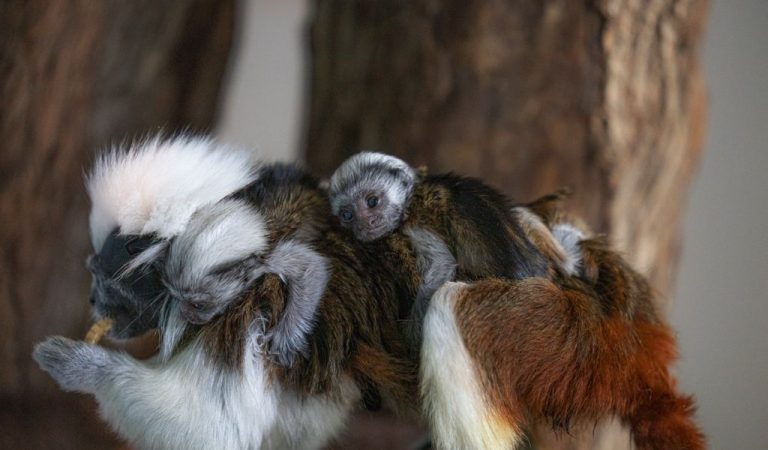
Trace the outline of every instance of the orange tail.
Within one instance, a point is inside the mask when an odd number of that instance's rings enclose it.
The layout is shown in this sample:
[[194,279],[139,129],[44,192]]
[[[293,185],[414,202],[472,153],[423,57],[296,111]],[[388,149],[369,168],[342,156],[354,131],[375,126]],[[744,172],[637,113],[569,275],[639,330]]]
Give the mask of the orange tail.
[[702,450],[706,448],[704,436],[692,420],[695,409],[694,403],[691,397],[679,395],[671,391],[661,393],[648,393],[648,397],[644,399],[632,415],[626,419],[632,431],[637,450]]

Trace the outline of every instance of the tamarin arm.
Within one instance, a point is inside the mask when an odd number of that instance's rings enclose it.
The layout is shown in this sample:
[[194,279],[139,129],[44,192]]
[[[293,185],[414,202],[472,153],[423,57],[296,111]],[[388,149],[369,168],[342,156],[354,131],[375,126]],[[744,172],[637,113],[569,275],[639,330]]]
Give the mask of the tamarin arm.
[[435,234],[429,230],[423,228],[407,227],[403,232],[409,237],[417,257],[417,268],[423,280],[419,286],[416,298],[411,312],[408,330],[409,340],[417,349],[421,339],[421,330],[424,316],[430,299],[440,286],[454,279],[456,271],[456,261],[445,243]]

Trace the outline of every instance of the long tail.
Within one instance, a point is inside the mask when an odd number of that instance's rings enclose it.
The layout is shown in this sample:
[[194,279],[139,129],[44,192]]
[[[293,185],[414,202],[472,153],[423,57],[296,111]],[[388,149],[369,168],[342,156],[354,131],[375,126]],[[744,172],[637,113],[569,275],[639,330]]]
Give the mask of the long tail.
[[640,403],[635,411],[625,419],[630,426],[637,450],[698,450],[706,448],[704,437],[692,419],[695,409],[693,398],[686,396],[681,396],[671,389],[666,392],[655,392],[649,393],[646,399]]

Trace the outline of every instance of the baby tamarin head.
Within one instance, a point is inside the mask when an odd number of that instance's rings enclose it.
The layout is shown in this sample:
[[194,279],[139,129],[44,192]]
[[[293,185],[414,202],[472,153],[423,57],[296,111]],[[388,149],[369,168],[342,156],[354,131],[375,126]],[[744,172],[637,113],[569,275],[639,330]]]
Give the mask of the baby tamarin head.
[[249,205],[239,200],[226,200],[203,208],[194,215],[184,233],[174,239],[169,249],[165,269],[165,283],[173,299],[178,302],[180,313],[185,320],[193,324],[203,324],[217,316],[242,295],[255,279],[263,274],[264,265],[260,255],[266,250],[268,238],[262,216]]
[[[185,231],[171,242],[165,266],[164,282],[182,318],[193,324],[206,324],[243,298],[264,274],[276,274],[286,289],[287,297],[281,306],[268,309],[275,320],[265,334],[270,356],[276,362],[288,368],[298,354],[306,354],[307,337],[313,329],[315,317],[330,275],[329,262],[304,239],[306,230],[294,230],[285,235],[275,234],[272,228],[276,223],[284,223],[274,209],[281,209],[272,204],[273,211],[268,211],[269,206],[258,208],[246,197],[231,198],[203,208],[196,212]],[[308,214],[317,213],[311,206],[314,202],[300,196],[293,196],[296,209],[305,204]],[[302,191],[301,180],[289,177],[285,181],[283,189]],[[286,208],[292,214],[293,208]],[[317,195],[323,194],[318,188]]]
[[332,212],[339,220],[342,226],[351,229],[357,239],[363,241],[372,241],[380,238],[398,228],[417,180],[417,171],[398,158],[380,153],[362,152],[346,160],[333,174],[330,181],[329,192]]

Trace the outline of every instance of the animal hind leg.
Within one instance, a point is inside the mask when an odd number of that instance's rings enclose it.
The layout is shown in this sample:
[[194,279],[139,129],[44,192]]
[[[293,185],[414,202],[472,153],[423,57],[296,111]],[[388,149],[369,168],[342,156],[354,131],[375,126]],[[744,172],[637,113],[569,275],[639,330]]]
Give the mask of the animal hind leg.
[[454,307],[458,295],[467,285],[463,283],[448,282],[444,284],[431,299],[424,319],[423,340],[420,370],[420,387],[425,415],[431,430],[435,446],[440,449],[514,449],[524,439],[520,424],[501,413],[489,402],[489,396],[479,375],[479,368],[468,352],[457,326]]

